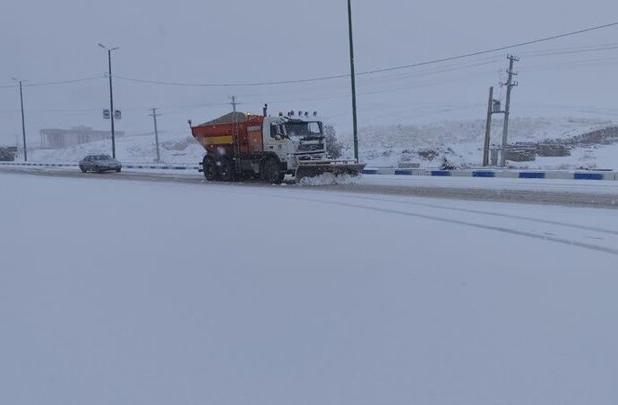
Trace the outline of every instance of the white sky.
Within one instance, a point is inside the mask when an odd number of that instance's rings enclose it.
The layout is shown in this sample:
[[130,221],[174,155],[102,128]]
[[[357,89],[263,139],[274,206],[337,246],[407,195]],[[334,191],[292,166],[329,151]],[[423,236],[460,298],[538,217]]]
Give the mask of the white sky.
[[[23,0],[2,2],[0,6],[0,86],[11,85],[11,76],[17,76],[33,83],[101,76],[96,80],[65,85],[24,88],[28,137],[37,143],[39,128],[88,125],[105,130],[110,123],[102,119],[100,111],[108,106],[106,54],[96,45],[98,41],[122,48],[114,54],[114,75],[144,79],[185,82],[248,82],[295,79],[348,72],[346,0],[266,0],[245,2],[217,0],[133,1],[108,0],[104,2]],[[354,0],[357,67],[359,71],[438,58],[559,33],[618,20],[618,3],[614,0],[592,0],[585,2],[567,2],[555,0],[487,1],[386,0],[380,1]],[[302,109],[319,111],[342,132],[352,131],[348,79],[298,85],[230,88],[169,87],[115,80],[115,104],[125,114],[117,129],[140,133],[152,131],[152,121],[146,109],[157,105],[161,110],[160,126],[170,136],[187,136],[186,120],[205,121],[228,110],[229,96],[236,95],[245,111],[259,113],[264,102],[271,104],[271,112]],[[488,86],[499,82],[506,66],[505,52],[463,61],[359,78],[359,126],[394,123],[421,123],[451,119],[484,117]],[[616,73],[618,66],[618,49],[551,56],[533,56],[534,51],[618,44],[618,27],[513,51],[521,56],[519,86],[513,93],[513,116],[568,115],[615,119],[618,115]],[[0,88],[0,143],[13,143],[21,130],[18,91],[14,88]]]

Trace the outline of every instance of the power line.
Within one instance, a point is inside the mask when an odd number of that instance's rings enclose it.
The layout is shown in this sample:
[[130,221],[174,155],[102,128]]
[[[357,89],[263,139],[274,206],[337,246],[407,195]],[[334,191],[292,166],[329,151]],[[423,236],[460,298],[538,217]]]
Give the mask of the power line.
[[98,76],[93,76],[75,79],[56,81],[44,82],[32,83],[24,85],[24,87],[38,87],[49,86],[69,84],[81,82],[91,81],[101,79],[105,77],[104,75],[96,75]]
[[[22,87],[38,87],[60,85],[69,84],[90,81],[96,80],[106,77],[103,75],[99,75],[95,76],[92,76],[74,79],[62,80],[56,81],[40,82],[36,82],[24,83]],[[0,88],[4,89],[7,88],[15,88],[15,85],[0,85]]]
[[[618,21],[609,24],[599,25],[569,32],[498,47],[466,53],[458,55],[409,64],[376,69],[358,72],[357,76],[364,76],[393,71],[409,69],[463,59],[536,44],[564,38],[618,26]],[[327,75],[302,79],[238,83],[196,83],[152,80],[113,75],[117,79],[139,83],[181,87],[252,87],[293,84],[298,84],[348,78],[350,74]],[[596,47],[550,50],[529,52],[535,56],[547,56],[565,54],[591,52],[618,49],[618,44],[607,44]],[[96,80],[106,77],[102,75],[97,75],[82,78],[56,81],[27,83],[23,87],[38,87],[69,84]],[[0,85],[1,89],[15,88],[15,85]]]
[[[612,23],[594,26],[574,31],[543,37],[531,40],[488,49],[470,52],[458,55],[403,65],[375,69],[356,73],[358,76],[362,76],[408,69],[458,60],[512,49],[560,39],[618,26],[618,21]],[[349,78],[350,74],[338,74],[336,75],[321,76],[311,78],[277,81],[248,82],[244,83],[195,83],[151,80],[127,77],[123,76],[114,76],[118,79],[140,83],[182,87],[250,87],[295,84]]]
[[[428,80],[406,85],[390,85],[384,88],[366,89],[359,94],[367,97],[382,94],[443,85],[461,80],[458,76],[451,79]],[[422,79],[426,76],[432,76],[443,73],[463,72],[469,68],[477,68],[491,64],[494,58],[486,62],[474,63],[457,66],[451,66],[440,69],[417,72],[419,74],[411,74],[397,75],[390,77],[382,77],[369,84],[374,84],[384,81],[389,81],[404,78]],[[575,60],[566,65],[560,66],[545,63],[521,66],[526,72],[545,70],[560,70],[569,68],[582,67],[600,63],[618,62],[618,58],[613,58]],[[349,97],[350,93],[347,91],[337,95],[332,92],[327,96],[304,97],[300,98],[292,97],[273,98],[260,95],[246,95],[243,97],[257,100],[264,100],[268,99],[270,103],[277,104],[297,102],[308,102],[343,99]],[[159,107],[168,114],[175,115],[203,108],[226,106],[229,102],[206,102],[197,104],[174,104],[166,105]],[[99,107],[90,108],[61,108],[37,109],[29,110],[33,113],[51,113],[88,114],[101,111]],[[122,108],[126,111],[138,111],[147,109],[146,105]],[[480,70],[474,73],[475,76],[490,73],[490,70]],[[11,114],[20,110],[0,110],[0,114]],[[471,73],[466,73],[466,77],[470,77]]]
[[611,57],[588,59],[573,60],[565,62],[563,65],[557,65],[554,63],[545,63],[541,64],[529,65],[523,64],[521,70],[538,72],[539,71],[563,70],[565,69],[581,67],[600,66],[607,66],[614,65],[618,60],[616,56]]
[[543,50],[527,52],[521,53],[528,57],[538,57],[555,56],[576,54],[596,52],[600,52],[605,51],[618,49],[618,44],[591,46],[571,49],[567,48],[550,50]]
[[550,41],[608,28],[618,26],[618,22],[611,23],[587,28],[560,34],[544,37],[532,40],[499,47],[490,49],[467,53],[455,56],[449,57],[423,62],[379,69],[374,70],[361,73],[362,74],[372,74],[411,68],[462,59],[512,49]]

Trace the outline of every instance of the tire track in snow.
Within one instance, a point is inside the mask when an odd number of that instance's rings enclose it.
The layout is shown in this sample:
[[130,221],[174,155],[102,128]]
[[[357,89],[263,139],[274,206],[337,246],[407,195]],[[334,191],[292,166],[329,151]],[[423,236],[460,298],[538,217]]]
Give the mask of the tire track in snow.
[[[278,195],[270,193],[267,194],[254,192],[250,194],[278,198],[302,201],[360,209],[418,218],[445,223],[464,226],[503,233],[531,238],[596,251],[618,256],[618,248],[612,248],[560,237],[555,236],[544,233],[542,234],[515,229],[502,226],[484,224],[475,222],[445,218],[433,215],[414,213],[406,211],[395,209],[330,200],[288,195]],[[246,192],[241,193],[236,191],[230,191],[239,194],[246,194]]]
[[[484,215],[512,219],[565,227],[575,229],[603,233],[618,236],[618,230],[615,230],[591,226],[574,224],[570,223],[531,217],[509,214],[504,214],[495,212],[455,207],[449,207],[425,203],[416,202],[411,199],[408,201],[388,199],[364,196],[356,196],[353,198],[379,202],[386,202],[406,205],[410,205],[436,209]],[[350,197],[350,194],[336,194],[342,197]]]
[[[613,235],[618,235],[617,231],[601,228],[542,219],[470,209],[451,207],[447,207],[410,200],[408,201],[371,197],[358,191],[342,190],[328,186],[323,188],[290,186],[289,188],[258,183],[208,183],[201,177],[189,177],[148,173],[132,173],[120,175],[85,176],[71,171],[23,171],[5,170],[10,173],[83,179],[97,179],[160,182],[209,185],[215,187],[220,191],[238,193],[241,188],[245,194],[248,188],[253,188],[256,195],[265,195],[278,198],[286,198],[326,204],[330,204],[377,211],[394,214],[417,217],[437,221],[469,226],[478,228],[534,238],[618,255],[618,249],[593,244],[555,236],[547,233],[542,234],[514,229],[502,226],[496,226],[473,222],[415,213],[399,210],[344,202],[287,195],[276,195],[271,191],[321,192],[325,195],[337,196],[352,199],[420,206],[427,208],[460,212],[532,222]],[[432,198],[432,196],[401,195],[403,197]],[[258,190],[268,191],[268,194],[258,192]],[[472,200],[465,197],[461,200]],[[456,199],[451,196],[450,200]],[[526,201],[515,201],[521,203]]]
[[429,215],[406,212],[406,211],[355,204],[340,202],[319,200],[300,198],[295,198],[301,200],[361,209],[370,210],[392,214],[414,217],[446,223],[461,225],[482,229],[494,231],[548,241],[597,251],[607,253],[618,256],[618,249],[606,247],[544,234],[543,235],[504,227],[482,224],[460,220],[448,219]]

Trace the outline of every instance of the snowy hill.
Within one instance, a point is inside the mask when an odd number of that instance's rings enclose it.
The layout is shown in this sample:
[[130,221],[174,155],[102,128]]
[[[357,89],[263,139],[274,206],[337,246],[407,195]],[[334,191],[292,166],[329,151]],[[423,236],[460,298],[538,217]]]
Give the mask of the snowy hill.
[[[359,133],[361,159],[371,166],[397,166],[402,162],[418,163],[422,167],[438,167],[444,157],[461,167],[479,166],[481,159],[485,128],[482,120],[446,121],[421,126],[403,125],[364,127]],[[516,118],[511,120],[509,142],[524,142],[559,141],[567,143],[571,151],[571,156],[559,157],[538,157],[535,161],[518,163],[517,168],[572,169],[581,167],[618,169],[618,143],[604,145],[575,141],[581,135],[617,125],[612,121],[581,118]],[[161,140],[161,160],[170,163],[196,163],[202,159],[204,151],[190,136],[167,134]],[[120,160],[127,162],[145,163],[154,161],[156,155],[153,136],[125,136],[117,139],[117,154]],[[110,140],[90,143],[59,150],[33,150],[30,154],[33,161],[76,162],[88,153],[110,153]],[[344,157],[352,157],[352,137],[347,133],[338,137],[344,143]],[[492,143],[498,144],[501,138],[502,120],[495,120],[492,127]]]
[[[485,130],[485,123],[482,119],[468,121],[448,121],[420,126],[404,125],[382,126],[362,128],[359,132],[360,151],[362,160],[373,166],[397,166],[401,161],[419,163],[421,167],[438,166],[444,157],[460,166],[478,166],[482,159],[482,147]],[[515,118],[510,121],[509,142],[534,142],[562,140],[566,142],[582,134],[614,126],[612,121],[604,120],[569,118]],[[572,156],[556,158],[538,158],[533,162],[522,162],[517,167],[542,168],[560,168],[593,167],[618,168],[618,145],[573,145]],[[501,143],[502,127],[502,120],[494,120],[492,127],[492,145]],[[346,157],[352,157],[352,139],[349,135],[341,138],[344,143]]]
[[[74,162],[78,161],[88,154],[111,154],[111,140],[87,143],[62,149],[36,149],[29,153],[33,161],[58,162]],[[163,138],[160,142],[161,161],[169,163],[189,163],[194,164],[202,160],[204,149],[190,136],[169,136]],[[116,149],[118,159],[125,162],[142,163],[150,163],[154,161],[156,156],[156,150],[153,136],[128,136],[116,138]]]

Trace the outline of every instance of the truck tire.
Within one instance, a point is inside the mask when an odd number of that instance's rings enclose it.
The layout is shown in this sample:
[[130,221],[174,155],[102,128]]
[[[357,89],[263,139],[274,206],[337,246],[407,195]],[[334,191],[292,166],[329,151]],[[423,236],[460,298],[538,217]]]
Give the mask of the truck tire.
[[281,184],[286,174],[281,170],[281,166],[277,160],[273,158],[270,158],[265,161],[263,165],[262,178],[265,182],[272,184]]
[[205,177],[207,181],[214,181],[218,178],[217,167],[215,161],[212,157],[208,156],[205,156],[203,160],[203,172]]
[[227,158],[221,158],[219,161],[217,166],[218,176],[221,180],[226,182],[230,182],[235,180],[235,171],[234,166],[231,160]]

